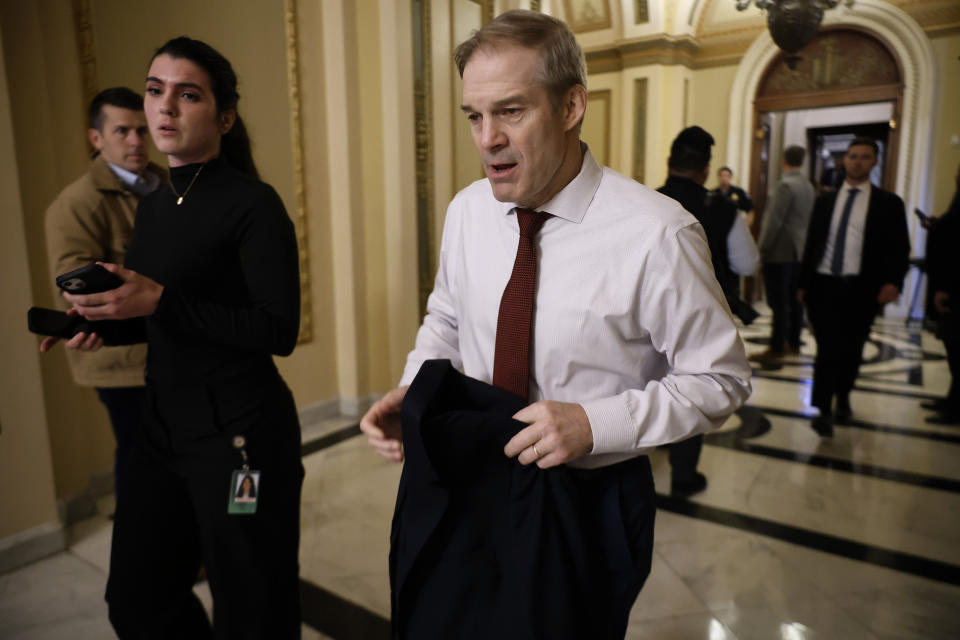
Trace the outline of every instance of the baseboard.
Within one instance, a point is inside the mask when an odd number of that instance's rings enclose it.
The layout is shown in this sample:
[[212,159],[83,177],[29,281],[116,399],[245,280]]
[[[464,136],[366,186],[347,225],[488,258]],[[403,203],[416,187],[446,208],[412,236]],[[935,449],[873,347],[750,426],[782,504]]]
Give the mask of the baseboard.
[[97,501],[101,498],[112,494],[114,490],[114,479],[112,470],[90,476],[88,487],[74,495],[58,499],[57,506],[60,520],[65,526],[69,526],[81,520],[91,517],[97,513]]
[[309,404],[303,406],[298,409],[298,416],[301,425],[309,425],[320,421],[338,416],[340,412],[340,397],[334,397]]
[[66,531],[59,523],[48,522],[38,526],[22,531],[0,540],[0,574],[2,574],[31,563],[65,549],[67,545]]
[[352,416],[361,417],[370,407],[375,402],[383,395],[381,394],[372,394],[359,398],[353,397],[341,397],[339,400],[339,411],[342,416]]
[[378,393],[358,398],[354,397],[335,397],[302,406],[298,410],[299,417],[301,425],[308,425],[327,419],[341,417],[361,417],[372,404],[383,395]]

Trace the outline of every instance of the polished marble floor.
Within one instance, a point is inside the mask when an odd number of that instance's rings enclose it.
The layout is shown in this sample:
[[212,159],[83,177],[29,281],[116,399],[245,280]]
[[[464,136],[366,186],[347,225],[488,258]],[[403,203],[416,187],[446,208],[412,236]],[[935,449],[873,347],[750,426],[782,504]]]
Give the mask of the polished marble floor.
[[[632,612],[628,638],[659,640],[935,639],[960,637],[960,427],[927,425],[920,402],[944,393],[949,382],[942,346],[932,335],[897,319],[876,323],[852,400],[855,417],[848,426],[838,425],[832,438],[823,440],[810,429],[808,398],[814,341],[806,334],[803,353],[777,367],[755,368],[754,392],[747,406],[707,439],[700,466],[709,479],[708,490],[686,501],[661,496],[652,572]],[[304,431],[306,477],[303,495],[301,570],[304,599],[304,638],[384,638],[389,609],[386,557],[391,514],[400,469],[372,455],[348,418],[310,426]],[[100,516],[72,526],[69,550],[0,577],[0,638],[111,638],[102,599],[110,533],[108,520]],[[762,351],[769,329],[768,316],[741,331],[749,352]],[[669,487],[669,467],[663,453],[651,456],[659,490]]]

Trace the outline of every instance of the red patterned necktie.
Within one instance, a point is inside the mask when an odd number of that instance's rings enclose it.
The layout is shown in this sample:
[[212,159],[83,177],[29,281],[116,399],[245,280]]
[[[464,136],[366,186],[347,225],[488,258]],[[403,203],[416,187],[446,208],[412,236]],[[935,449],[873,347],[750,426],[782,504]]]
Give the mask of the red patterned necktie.
[[527,399],[529,387],[530,349],[532,333],[537,264],[537,250],[534,237],[551,214],[518,208],[516,210],[520,232],[518,249],[512,273],[501,300],[497,328],[494,361],[493,385]]

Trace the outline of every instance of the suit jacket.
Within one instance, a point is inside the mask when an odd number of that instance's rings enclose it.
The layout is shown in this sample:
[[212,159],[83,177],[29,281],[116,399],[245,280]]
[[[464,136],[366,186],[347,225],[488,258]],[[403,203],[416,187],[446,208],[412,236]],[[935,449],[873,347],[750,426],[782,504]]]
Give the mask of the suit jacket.
[[807,232],[815,199],[815,192],[813,187],[800,170],[793,170],[784,174],[763,216],[758,243],[762,261],[769,263],[792,263],[799,262],[803,255]]
[[[872,295],[877,294],[884,284],[892,284],[902,291],[904,278],[908,269],[910,249],[904,202],[896,195],[872,185],[864,230],[860,274],[862,283]],[[808,231],[801,276],[801,288],[810,288],[824,253],[837,193],[823,194],[816,200]]]
[[648,459],[644,456],[599,469],[586,470],[563,466],[541,471],[536,465],[524,466],[502,454],[505,443],[524,426],[510,417],[525,404],[518,397],[457,372],[446,359],[425,361],[405,396],[402,413],[406,462],[401,476],[391,534],[390,569],[393,638],[526,639],[623,638],[632,605],[650,569],[655,498]]

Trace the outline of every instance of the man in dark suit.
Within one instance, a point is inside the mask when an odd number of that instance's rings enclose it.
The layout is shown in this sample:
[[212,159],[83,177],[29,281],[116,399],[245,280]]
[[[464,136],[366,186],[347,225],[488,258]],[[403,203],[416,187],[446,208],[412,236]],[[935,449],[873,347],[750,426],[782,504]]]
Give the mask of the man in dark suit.
[[[910,251],[904,204],[898,196],[870,184],[869,176],[878,159],[878,146],[872,139],[859,137],[851,141],[843,161],[846,179],[836,193],[824,194],[815,202],[804,253],[799,297],[806,305],[817,343],[811,404],[819,409],[820,415],[813,420],[812,426],[821,436],[831,436],[834,420],[841,422],[848,420],[852,413],[849,397],[859,370],[863,348],[874,318],[884,305],[897,299],[902,288]],[[837,396],[836,413],[832,409],[833,396]]]

